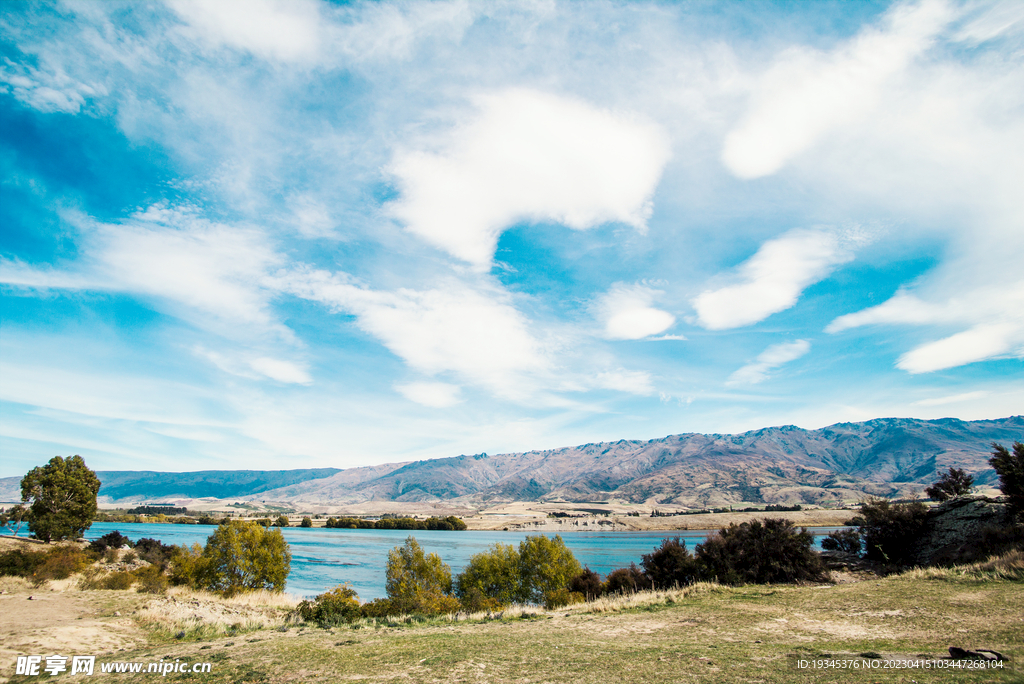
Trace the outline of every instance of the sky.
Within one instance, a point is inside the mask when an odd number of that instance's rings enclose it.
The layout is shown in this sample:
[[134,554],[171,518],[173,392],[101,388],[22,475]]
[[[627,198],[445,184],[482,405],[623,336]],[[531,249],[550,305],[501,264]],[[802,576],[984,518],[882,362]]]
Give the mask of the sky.
[[1024,4],[1017,1],[823,2],[304,2],[288,0],[168,0],[164,2],[4,2],[0,12],[0,476],[17,476],[57,455],[80,454],[97,470],[341,468],[466,454],[510,452],[692,432],[725,434],[789,423],[806,428],[883,417],[987,419],[1024,413]]

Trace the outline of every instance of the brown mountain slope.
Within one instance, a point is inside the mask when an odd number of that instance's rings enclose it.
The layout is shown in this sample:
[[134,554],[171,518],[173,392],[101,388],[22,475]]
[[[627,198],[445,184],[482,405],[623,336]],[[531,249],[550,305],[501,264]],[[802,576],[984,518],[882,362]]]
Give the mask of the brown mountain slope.
[[873,496],[905,495],[920,490],[951,465],[975,473],[979,484],[994,483],[995,477],[987,463],[992,441],[1006,444],[1024,438],[1024,415],[1004,419],[966,422],[955,419],[925,420],[894,418],[833,425],[819,430],[806,430],[792,426],[772,427],[735,435],[682,434],[648,441],[621,441],[514,454],[463,456],[402,464],[379,476],[365,468],[350,469],[328,478],[261,493],[259,499],[345,503],[369,501],[427,501],[456,499],[468,502],[531,501],[592,501],[613,499],[697,506],[715,506],[740,503],[830,503]]

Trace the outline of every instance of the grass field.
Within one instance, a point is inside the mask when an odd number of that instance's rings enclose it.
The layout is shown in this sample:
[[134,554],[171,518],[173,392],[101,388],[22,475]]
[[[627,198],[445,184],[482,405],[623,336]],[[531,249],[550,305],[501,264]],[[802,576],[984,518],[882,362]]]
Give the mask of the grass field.
[[[727,587],[703,584],[680,590],[604,600],[551,612],[530,609],[452,619],[403,618],[324,629],[294,622],[287,598],[259,597],[229,601],[187,592],[154,598],[128,592],[65,592],[82,603],[95,602],[97,621],[116,612],[134,624],[140,639],[126,639],[120,650],[108,649],[97,661],[211,662],[210,674],[167,674],[166,681],[261,683],[288,682],[440,682],[549,683],[633,682],[646,684],[696,682],[1024,682],[1024,584],[1020,557],[1016,569],[921,570],[868,581],[822,586],[761,586]],[[949,646],[995,649],[1013,659],[1000,670],[929,669],[883,670],[885,662],[905,658],[945,658]],[[797,669],[797,660],[863,660],[880,663],[873,669]],[[111,682],[152,682],[155,674],[101,674]],[[7,662],[2,673],[15,683],[51,678],[13,676],[14,662]],[[5,598],[16,600],[21,590],[9,584]]]

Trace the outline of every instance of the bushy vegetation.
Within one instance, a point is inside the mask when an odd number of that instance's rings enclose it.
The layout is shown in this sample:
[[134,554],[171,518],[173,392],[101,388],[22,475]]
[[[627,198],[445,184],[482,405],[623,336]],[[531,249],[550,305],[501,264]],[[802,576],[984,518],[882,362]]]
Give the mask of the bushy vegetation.
[[346,583],[315,597],[312,601],[306,599],[300,603],[297,609],[298,613],[303,620],[316,623],[322,626],[330,626],[345,623],[350,623],[361,617],[362,613],[357,593],[350,585]]
[[89,548],[99,554],[103,554],[109,549],[119,549],[125,547],[133,548],[135,546],[128,537],[115,530],[89,543]]
[[83,571],[98,559],[98,555],[88,550],[84,550],[76,546],[58,546],[38,551],[20,549],[12,549],[0,554],[0,575],[18,576],[30,579],[34,584],[38,585],[50,580],[66,579],[72,575]]
[[1019,519],[1024,517],[1024,443],[1014,441],[1012,452],[1005,447],[996,443],[992,443],[993,453],[989,463],[999,476],[1000,486],[1001,491],[1007,498],[1011,514]]
[[219,526],[202,548],[196,543],[191,548],[179,546],[173,553],[171,579],[173,583],[223,593],[228,595],[242,591],[261,589],[282,592],[290,569],[291,555],[288,545],[279,529],[271,530],[255,522],[227,521]]
[[305,528],[312,528],[312,519],[307,516],[302,518],[300,525],[300,527]]
[[410,536],[401,547],[396,547],[389,552],[386,570],[386,589],[393,613],[408,614],[416,613],[431,614],[454,612],[459,609],[459,602],[452,594],[452,577],[450,567],[435,553],[426,554],[414,537]]
[[916,542],[926,523],[928,508],[920,502],[895,503],[882,499],[876,499],[863,504],[858,515],[850,522],[858,527],[865,546],[865,554],[868,559],[896,566],[909,564],[916,552]]
[[766,519],[738,524],[734,523],[712,535],[704,542],[696,547],[696,555],[705,576],[726,584],[816,582],[828,581],[828,575],[820,557],[813,549],[813,536],[805,529],[797,530],[791,521],[780,519]]
[[629,567],[614,570],[608,574],[603,589],[605,594],[629,594],[652,589],[653,585],[650,578],[633,562]]
[[850,529],[834,531],[825,537],[821,543],[822,549],[827,550],[838,551],[851,554],[860,554],[862,547],[861,535],[858,531]]
[[680,537],[664,539],[662,545],[649,554],[643,554],[641,562],[645,574],[652,584],[654,588],[659,589],[687,586],[699,580],[703,574],[701,565],[694,556],[690,554]]
[[925,489],[926,494],[933,500],[941,502],[954,498],[967,495],[971,492],[974,482],[974,477],[968,474],[962,469],[950,467],[947,473],[942,474],[937,481]]
[[438,517],[434,516],[423,520],[407,517],[382,516],[379,520],[367,520],[362,518],[348,517],[337,518],[329,517],[326,522],[326,528],[357,529],[385,529],[408,530],[449,530],[460,531],[468,529],[465,522],[456,516]]
[[550,538],[543,535],[527,536],[517,547],[498,543],[488,550],[473,556],[464,571],[456,578],[455,592],[466,605],[491,605],[482,603],[488,600],[497,605],[506,605],[514,603],[563,604],[569,600],[569,584],[584,571],[560,536]]

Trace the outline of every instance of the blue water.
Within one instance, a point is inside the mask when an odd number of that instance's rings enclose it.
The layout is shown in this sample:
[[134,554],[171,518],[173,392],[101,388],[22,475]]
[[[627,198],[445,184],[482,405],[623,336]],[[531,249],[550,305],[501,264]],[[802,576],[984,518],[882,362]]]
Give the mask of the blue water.
[[[451,568],[454,576],[463,569],[471,557],[497,543],[517,545],[530,532],[365,530],[314,528],[283,528],[282,533],[291,547],[292,561],[286,591],[303,596],[312,596],[343,582],[351,582],[363,601],[385,596],[385,565],[388,552],[412,534],[428,553],[437,553]],[[562,532],[562,537],[581,564],[602,575],[634,562],[639,565],[641,555],[653,551],[665,537],[682,537],[690,551],[712,531],[701,530],[659,531],[596,531]],[[205,525],[125,523],[94,523],[84,536],[91,541],[116,529],[134,541],[146,537],[157,539],[166,544],[180,545],[203,544],[216,527]],[[818,539],[842,527],[814,527],[809,529]]]

